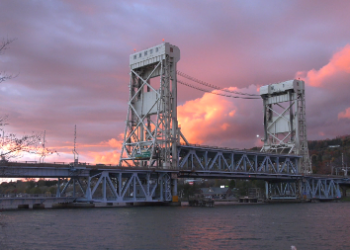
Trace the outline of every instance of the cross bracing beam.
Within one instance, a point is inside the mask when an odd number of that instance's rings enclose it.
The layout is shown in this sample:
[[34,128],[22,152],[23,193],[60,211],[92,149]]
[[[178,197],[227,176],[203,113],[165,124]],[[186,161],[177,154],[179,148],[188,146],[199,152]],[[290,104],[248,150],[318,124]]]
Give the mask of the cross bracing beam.
[[[88,177],[84,176],[77,176],[66,179],[68,180],[64,183],[58,182],[58,188],[57,197],[67,197],[72,196],[78,199],[76,201],[97,202],[116,202],[120,203],[139,202],[168,202],[172,200],[172,194],[171,189],[173,184],[172,183],[171,173],[164,171],[157,172],[150,170],[146,171],[140,170],[129,170],[91,170]],[[75,191],[75,186],[81,187],[79,193]],[[73,189],[73,194],[72,191],[67,191]]]
[[95,172],[89,179],[88,184],[86,187],[86,194],[84,198],[80,198],[79,201],[110,202],[126,203],[135,202],[168,202],[172,200],[171,189],[171,177],[170,173],[160,172],[126,172],[108,170]]
[[305,197],[303,198],[309,199],[328,200],[341,198],[341,192],[339,186],[340,183],[343,183],[343,180],[336,179],[316,178],[305,178],[303,182],[302,189],[302,193]]
[[266,185],[266,198],[269,200],[295,200],[300,198],[300,195],[298,191],[298,183],[296,182],[267,182]]
[[300,179],[295,181],[284,181],[280,179],[276,180],[271,180],[266,183],[266,195],[267,199],[272,200],[280,200],[297,199],[306,201],[317,200],[333,200],[340,199],[341,197],[340,185],[349,183],[349,180],[339,178],[329,177],[328,178],[322,177],[317,177],[309,175],[310,176],[304,176]]
[[178,159],[179,163],[178,168],[180,171],[185,170],[216,171],[226,171],[236,173],[240,172],[249,173],[262,173],[279,174],[298,175],[298,163],[300,156],[287,154],[284,155],[250,151],[246,151],[230,149],[212,148],[197,146],[187,146],[178,146]]

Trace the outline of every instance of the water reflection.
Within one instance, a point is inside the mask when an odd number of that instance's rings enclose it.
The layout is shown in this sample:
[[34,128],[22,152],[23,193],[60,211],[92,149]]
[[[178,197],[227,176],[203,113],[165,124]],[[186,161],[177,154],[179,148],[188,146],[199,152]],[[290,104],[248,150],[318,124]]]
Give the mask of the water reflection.
[[10,249],[228,249],[290,249],[290,245],[294,245],[299,249],[348,249],[347,234],[350,228],[348,208],[350,203],[321,203],[317,204],[286,204],[264,205],[246,205],[208,208],[176,207],[146,207],[124,208],[94,209],[76,209],[2,212],[1,220],[6,222],[7,226],[0,228],[3,239],[2,244]]

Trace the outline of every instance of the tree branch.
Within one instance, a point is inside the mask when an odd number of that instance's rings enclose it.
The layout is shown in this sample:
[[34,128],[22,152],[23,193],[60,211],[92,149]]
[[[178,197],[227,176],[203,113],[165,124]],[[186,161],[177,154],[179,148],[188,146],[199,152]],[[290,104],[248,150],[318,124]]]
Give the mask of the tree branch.
[[[3,54],[8,47],[15,39],[10,39],[6,38],[6,39],[4,38],[0,44],[0,55]],[[18,74],[14,76],[15,75],[10,74],[6,74],[6,72],[0,72],[0,83],[5,82],[3,81],[9,80],[18,76]]]

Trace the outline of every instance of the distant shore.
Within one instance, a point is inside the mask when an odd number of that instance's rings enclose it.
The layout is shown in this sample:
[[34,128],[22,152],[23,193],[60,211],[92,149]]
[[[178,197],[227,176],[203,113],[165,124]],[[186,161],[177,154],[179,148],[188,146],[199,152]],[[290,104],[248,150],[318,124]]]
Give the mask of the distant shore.
[[[267,204],[263,202],[251,203],[247,203],[236,201],[229,201],[219,200],[215,200],[214,202],[214,206],[222,206],[239,205],[256,205]],[[181,206],[189,206],[189,202],[187,201],[181,201]]]

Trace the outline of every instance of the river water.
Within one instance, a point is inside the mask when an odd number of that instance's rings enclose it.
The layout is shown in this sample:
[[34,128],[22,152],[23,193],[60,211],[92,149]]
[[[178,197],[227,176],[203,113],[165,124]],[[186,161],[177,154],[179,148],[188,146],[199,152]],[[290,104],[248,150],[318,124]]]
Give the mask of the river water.
[[115,208],[73,209],[57,209],[18,211],[8,211],[0,213],[0,249],[279,249],[290,249],[293,244],[298,250],[305,249],[350,249],[349,233],[350,229],[350,203],[308,203],[306,204],[278,204],[256,205],[218,206],[212,208],[182,207],[137,207]]

